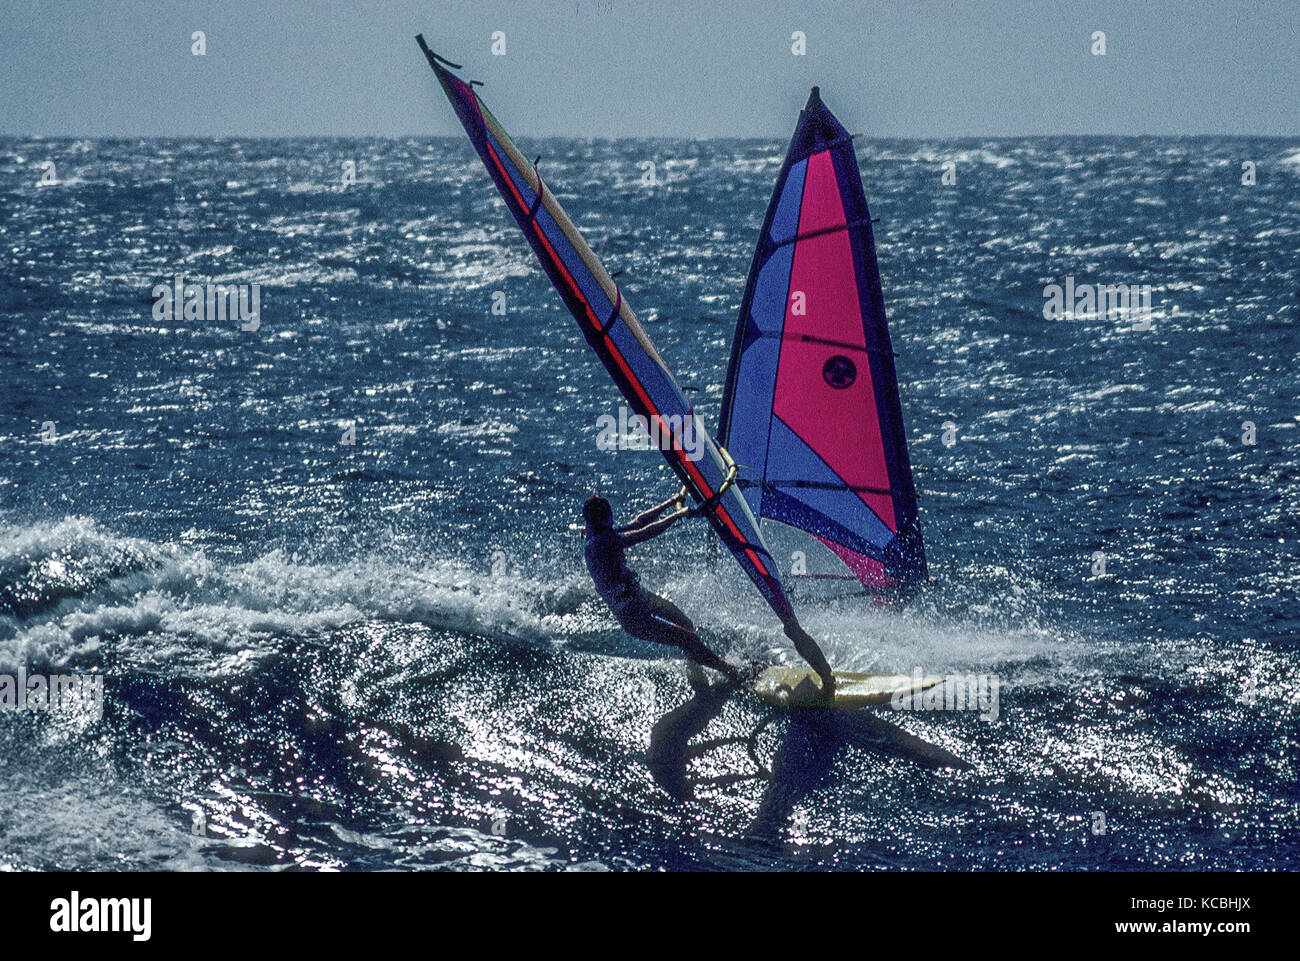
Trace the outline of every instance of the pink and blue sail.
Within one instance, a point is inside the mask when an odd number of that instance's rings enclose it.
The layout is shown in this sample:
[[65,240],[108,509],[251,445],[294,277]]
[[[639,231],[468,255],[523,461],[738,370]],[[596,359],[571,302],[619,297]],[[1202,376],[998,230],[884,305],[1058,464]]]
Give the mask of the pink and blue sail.
[[870,216],[851,136],[826,107],[814,87],[794,134],[766,214],[741,307],[724,394],[719,439],[740,466],[738,484],[753,514],[807,532],[827,547],[868,590],[911,592],[927,579],[927,568]]

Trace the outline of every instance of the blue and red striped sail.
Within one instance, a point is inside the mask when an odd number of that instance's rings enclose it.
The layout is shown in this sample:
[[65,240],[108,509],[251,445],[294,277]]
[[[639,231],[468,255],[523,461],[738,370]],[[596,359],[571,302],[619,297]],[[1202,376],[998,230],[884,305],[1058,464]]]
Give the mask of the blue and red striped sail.
[[926,579],[926,564],[870,218],[851,136],[821,101],[815,86],[797,126],[763,225],[742,304],[723,401],[719,438],[741,468],[738,483],[753,513],[811,534],[844,563],[868,589],[912,588]]
[[[632,409],[645,418],[657,415],[672,426],[675,442],[662,454],[698,503],[710,498],[723,486],[729,469],[724,457],[697,419],[694,428],[704,440],[704,455],[693,462],[682,448],[680,425],[695,417],[694,411],[616,285],[540,177],[535,166],[524,157],[469,84],[458,77],[416,37],[473,144],[511,212],[585,336]],[[745,499],[734,485],[727,488],[708,515],[711,524],[751,580],[783,621],[795,618],[779,574]]]

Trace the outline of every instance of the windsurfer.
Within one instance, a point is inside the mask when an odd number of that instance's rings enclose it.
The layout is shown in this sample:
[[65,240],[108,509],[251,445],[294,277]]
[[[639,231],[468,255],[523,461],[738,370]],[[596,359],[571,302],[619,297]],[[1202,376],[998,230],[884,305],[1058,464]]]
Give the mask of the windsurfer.
[[[597,590],[625,631],[636,638],[679,647],[691,660],[719,671],[738,683],[746,682],[741,672],[725,661],[703,643],[689,618],[669,600],[645,590],[625,561],[625,548],[650,540],[663,533],[679,520],[703,513],[709,502],[688,509],[676,496],[635,517],[627,527],[614,528],[612,507],[603,496],[594,493],[584,504],[586,563]],[[822,677],[823,690],[833,695],[834,677],[816,642],[791,618],[785,622],[785,632],[802,655]],[[669,515],[665,513],[675,505],[678,509]]]

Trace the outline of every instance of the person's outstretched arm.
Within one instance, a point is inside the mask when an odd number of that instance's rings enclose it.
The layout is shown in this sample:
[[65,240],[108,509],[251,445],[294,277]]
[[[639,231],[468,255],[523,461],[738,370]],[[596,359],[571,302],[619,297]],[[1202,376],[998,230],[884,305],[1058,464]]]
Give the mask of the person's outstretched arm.
[[646,511],[632,519],[630,523],[622,530],[626,531],[632,531],[649,523],[657,518],[670,507],[679,502],[675,495],[674,497]]
[[[651,523],[641,526],[635,526],[624,529],[620,532],[624,546],[635,545],[651,539],[662,533],[679,520],[695,513],[692,509],[684,507],[677,511]],[[669,501],[669,505],[676,501]],[[661,511],[657,508],[656,513]]]
[[816,641],[804,631],[797,621],[792,618],[784,623],[784,632],[793,642],[797,651],[821,677],[822,689],[828,700],[833,699],[835,688],[835,680],[830,667]]

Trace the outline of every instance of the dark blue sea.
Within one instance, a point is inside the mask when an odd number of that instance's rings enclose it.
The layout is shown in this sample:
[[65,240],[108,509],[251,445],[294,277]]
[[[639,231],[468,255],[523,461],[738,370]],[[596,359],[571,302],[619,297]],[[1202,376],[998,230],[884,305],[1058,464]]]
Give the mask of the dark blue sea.
[[[669,651],[627,638],[597,599],[582,566],[578,507],[597,488],[624,514],[669,497],[678,485],[655,452],[597,450],[597,420],[622,402],[521,238],[468,144],[458,140],[5,140],[0,150],[0,675],[102,677],[102,709],[0,709],[0,870],[287,869],[1230,870],[1300,868],[1300,373],[1300,140],[1235,138],[1038,138],[985,141],[860,141],[933,585],[903,609],[859,597],[795,596],[802,619],[838,669],[995,677],[999,710],[784,712],[699,687]],[[712,427],[746,275],[784,141],[521,141],[610,270]],[[697,521],[633,552],[645,585],[673,599],[728,659],[798,663],[774,618]],[[154,288],[189,283],[260,286],[258,320],[156,317]],[[1044,287],[1071,283],[1150,286],[1144,317],[1044,316]]]

